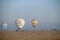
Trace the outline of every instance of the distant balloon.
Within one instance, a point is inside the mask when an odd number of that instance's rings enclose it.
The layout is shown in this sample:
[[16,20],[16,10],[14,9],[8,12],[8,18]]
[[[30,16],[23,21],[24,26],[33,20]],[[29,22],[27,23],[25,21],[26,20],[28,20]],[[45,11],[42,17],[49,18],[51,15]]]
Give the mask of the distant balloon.
[[33,19],[32,22],[33,28],[35,28],[37,26],[38,22],[36,19]]
[[2,23],[1,25],[4,30],[6,30],[8,24],[6,23]]
[[16,26],[17,26],[19,30],[24,27],[25,21],[22,19],[20,18],[16,20]]

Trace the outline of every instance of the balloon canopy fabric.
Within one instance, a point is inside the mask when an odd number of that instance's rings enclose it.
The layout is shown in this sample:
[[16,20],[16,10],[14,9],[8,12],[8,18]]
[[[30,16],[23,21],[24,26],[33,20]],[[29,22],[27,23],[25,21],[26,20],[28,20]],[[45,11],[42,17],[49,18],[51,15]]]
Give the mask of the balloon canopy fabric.
[[19,28],[23,28],[23,27],[25,23],[26,22],[22,19],[20,18],[16,20],[16,26]]
[[2,23],[1,25],[3,29],[6,29],[8,24],[6,23]]
[[36,19],[32,19],[32,24],[34,29],[37,25],[38,23],[38,21]]

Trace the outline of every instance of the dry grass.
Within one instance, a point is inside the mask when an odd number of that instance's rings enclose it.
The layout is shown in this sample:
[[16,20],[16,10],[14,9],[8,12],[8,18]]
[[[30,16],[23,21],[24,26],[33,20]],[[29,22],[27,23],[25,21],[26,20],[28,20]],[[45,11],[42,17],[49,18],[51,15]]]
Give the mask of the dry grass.
[[5,31],[0,31],[0,40],[60,40],[60,31],[44,31],[41,30],[37,31],[19,31],[21,32],[13,31],[9,31],[3,32]]

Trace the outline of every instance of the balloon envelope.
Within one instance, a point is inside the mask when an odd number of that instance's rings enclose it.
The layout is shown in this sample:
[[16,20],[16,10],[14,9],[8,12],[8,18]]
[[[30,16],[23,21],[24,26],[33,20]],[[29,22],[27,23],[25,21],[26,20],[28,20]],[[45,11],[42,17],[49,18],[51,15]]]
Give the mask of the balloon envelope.
[[23,28],[23,27],[25,23],[26,22],[22,19],[20,18],[16,20],[16,26],[19,28]]
[[5,29],[6,29],[8,24],[6,23],[2,23],[2,28]]
[[32,22],[33,27],[35,28],[37,26],[38,22],[36,19],[33,19]]

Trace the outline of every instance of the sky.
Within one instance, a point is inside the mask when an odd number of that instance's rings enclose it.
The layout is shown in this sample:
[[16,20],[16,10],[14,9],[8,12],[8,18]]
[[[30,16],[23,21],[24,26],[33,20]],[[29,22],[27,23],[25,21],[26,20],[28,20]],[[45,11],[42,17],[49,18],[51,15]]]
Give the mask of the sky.
[[[9,29],[10,30],[11,29],[12,30],[12,29],[17,29],[16,25],[15,25],[15,21],[17,18],[23,18],[25,20],[26,23],[23,29],[27,30],[27,29],[33,29],[32,25],[31,25],[31,21],[32,19],[37,19],[38,20],[38,25],[36,29],[39,30],[41,29],[41,30],[49,30],[49,29],[53,29],[56,28],[56,29],[60,29],[60,17],[59,17],[60,15],[59,13],[60,13],[59,9],[60,10],[60,0],[0,0],[0,24],[1,24],[2,22],[7,22],[8,23],[8,26],[7,29]],[[0,27],[0,29],[2,28]],[[0,26],[2,26],[0,25]]]

